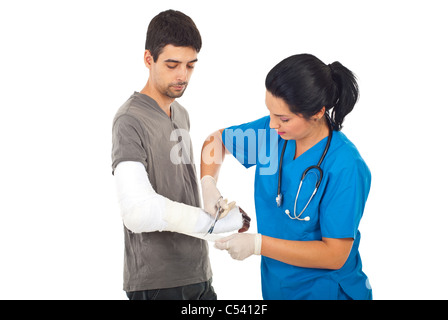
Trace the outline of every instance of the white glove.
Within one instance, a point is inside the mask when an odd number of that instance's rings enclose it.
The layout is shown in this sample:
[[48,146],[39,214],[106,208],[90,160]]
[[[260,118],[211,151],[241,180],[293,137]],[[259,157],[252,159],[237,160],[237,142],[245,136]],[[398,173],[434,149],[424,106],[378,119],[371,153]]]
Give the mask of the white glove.
[[261,254],[262,236],[261,234],[237,233],[221,239],[215,242],[215,248],[222,250],[227,250],[233,259],[239,260],[243,260],[254,254],[259,255]]
[[228,203],[227,204],[228,200],[223,198],[221,194],[217,188],[215,179],[211,175],[206,175],[201,179],[202,193],[204,206],[204,210],[212,216],[215,217],[217,212],[218,207],[218,203],[224,211],[221,215],[220,219],[224,218],[228,213],[231,209],[235,207],[235,202]]

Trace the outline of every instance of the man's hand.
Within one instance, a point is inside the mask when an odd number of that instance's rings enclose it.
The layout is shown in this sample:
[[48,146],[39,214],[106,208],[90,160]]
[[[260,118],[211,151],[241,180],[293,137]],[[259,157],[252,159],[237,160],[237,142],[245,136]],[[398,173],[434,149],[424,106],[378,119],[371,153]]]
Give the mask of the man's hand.
[[230,232],[234,232],[238,229],[238,232],[246,232],[249,228],[251,219],[242,209],[236,206],[231,210],[230,210],[226,217],[222,219],[218,220],[213,231],[214,234]]
[[244,210],[239,207],[239,211],[241,212],[243,221],[243,225],[242,228],[239,229],[238,232],[241,233],[248,231],[250,227],[250,223],[251,219],[246,213]]

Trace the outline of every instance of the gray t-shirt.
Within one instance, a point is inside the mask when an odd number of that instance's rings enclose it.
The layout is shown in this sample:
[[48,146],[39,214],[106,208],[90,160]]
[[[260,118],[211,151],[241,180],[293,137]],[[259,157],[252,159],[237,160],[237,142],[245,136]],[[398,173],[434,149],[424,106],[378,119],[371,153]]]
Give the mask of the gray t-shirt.
[[[140,161],[145,167],[151,184],[157,193],[172,200],[189,205],[200,207],[200,200],[195,166],[193,159],[192,145],[188,134],[190,126],[188,112],[177,101],[171,104],[171,118],[166,114],[153,99],[146,95],[135,92],[117,112],[113,121],[112,138],[112,170],[122,161]],[[132,233],[125,226],[124,291],[137,291],[175,287],[207,281],[212,277],[212,273],[208,255],[208,245],[206,241],[178,233],[168,232]]]

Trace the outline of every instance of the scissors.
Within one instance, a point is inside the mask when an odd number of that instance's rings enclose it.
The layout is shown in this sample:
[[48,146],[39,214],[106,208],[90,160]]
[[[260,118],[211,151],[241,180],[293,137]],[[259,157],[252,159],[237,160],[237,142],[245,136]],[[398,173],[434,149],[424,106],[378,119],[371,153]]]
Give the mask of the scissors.
[[217,205],[217,209],[215,217],[215,219],[209,229],[205,234],[204,236],[212,233],[216,224],[220,217],[223,213],[226,210],[221,207],[220,202],[223,197],[221,196],[218,200]]

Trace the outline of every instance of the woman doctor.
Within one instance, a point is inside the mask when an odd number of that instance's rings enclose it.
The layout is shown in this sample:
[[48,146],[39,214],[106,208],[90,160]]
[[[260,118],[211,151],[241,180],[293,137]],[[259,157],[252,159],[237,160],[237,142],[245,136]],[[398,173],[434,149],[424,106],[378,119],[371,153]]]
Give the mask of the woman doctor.
[[[345,116],[352,110],[358,98],[358,88],[354,74],[339,62],[327,65],[312,55],[301,54],[289,57],[277,64],[268,74],[266,80],[266,105],[270,115],[248,123],[220,130],[206,140],[202,149],[201,180],[205,211],[213,214],[221,194],[216,186],[219,170],[225,153],[232,153],[246,168],[256,165],[255,178],[255,204],[258,230],[256,234],[233,234],[214,243],[218,249],[227,250],[234,259],[242,260],[254,254],[262,255],[261,266],[263,299],[372,299],[372,291],[367,277],[362,270],[361,258],[359,253],[360,233],[358,229],[370,188],[371,176],[369,169],[354,145],[340,130]],[[279,170],[271,170],[274,165]]]

